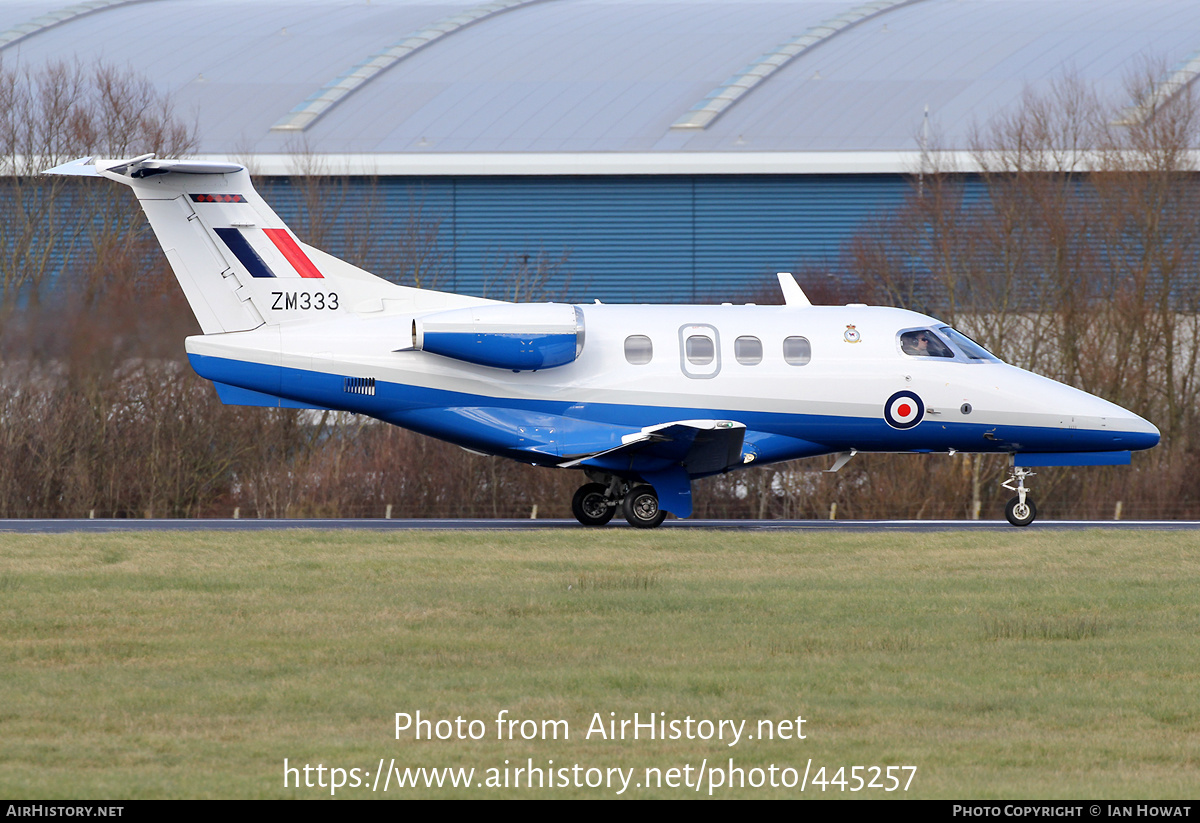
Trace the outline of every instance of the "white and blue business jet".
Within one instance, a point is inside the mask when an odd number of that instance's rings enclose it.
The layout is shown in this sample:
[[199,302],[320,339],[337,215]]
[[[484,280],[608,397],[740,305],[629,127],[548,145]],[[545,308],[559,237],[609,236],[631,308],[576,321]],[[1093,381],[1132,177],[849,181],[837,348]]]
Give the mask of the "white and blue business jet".
[[785,306],[516,304],[396,285],[302,243],[253,189],[248,172],[240,165],[155,159],[150,155],[124,160],[78,160],[50,172],[107,177],[134,190],[204,333],[185,339],[190,362],[228,404],[342,410],[363,414],[477,451],[541,466],[581,470],[588,480],[573,497],[572,512],[585,526],[605,525],[619,508],[634,527],[656,527],[667,513],[690,517],[692,480],[750,466],[832,453],[835,471],[857,452],[979,452],[1011,454],[1007,518],[1018,527],[1032,523],[1037,511],[1025,483],[1033,467],[1128,464],[1131,451],[1151,448],[1160,441],[1156,426],[1115,404],[1002,362],[969,338],[930,316],[882,306],[812,306],[790,274],[780,276]]

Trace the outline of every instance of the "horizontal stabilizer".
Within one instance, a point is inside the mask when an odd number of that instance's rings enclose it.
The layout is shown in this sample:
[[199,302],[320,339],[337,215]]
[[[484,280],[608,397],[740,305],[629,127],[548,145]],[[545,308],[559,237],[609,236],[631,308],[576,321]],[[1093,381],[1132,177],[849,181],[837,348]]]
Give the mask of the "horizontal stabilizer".
[[94,164],[94,158],[90,157],[83,157],[46,170],[42,173],[47,174],[65,176],[76,176],[101,177]]
[[156,173],[176,173],[196,175],[219,174],[231,174],[242,171],[244,167],[238,164],[201,161],[159,160],[149,159],[138,164],[138,168],[133,176],[151,176]]
[[155,159],[153,153],[123,160],[99,160],[93,157],[80,158],[46,170],[42,173],[54,175],[99,177],[105,171],[117,174],[128,174],[133,177],[140,178],[166,173],[199,174],[230,174],[242,171],[244,167],[238,164],[198,161]]

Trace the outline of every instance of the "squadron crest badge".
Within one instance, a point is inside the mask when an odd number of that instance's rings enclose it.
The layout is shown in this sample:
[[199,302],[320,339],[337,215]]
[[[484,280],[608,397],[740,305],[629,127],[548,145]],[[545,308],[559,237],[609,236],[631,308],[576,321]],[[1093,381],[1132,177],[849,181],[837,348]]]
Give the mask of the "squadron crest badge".
[[853,324],[848,324],[844,333],[844,340],[849,343],[855,343],[860,342],[861,338],[860,333]]

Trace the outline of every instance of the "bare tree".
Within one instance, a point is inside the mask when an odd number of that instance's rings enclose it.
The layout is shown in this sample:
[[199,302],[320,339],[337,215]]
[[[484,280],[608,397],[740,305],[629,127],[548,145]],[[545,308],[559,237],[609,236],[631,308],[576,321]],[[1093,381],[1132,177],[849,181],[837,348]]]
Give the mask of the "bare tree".
[[[1195,218],[1198,203],[1191,149],[1200,144],[1200,109],[1191,86],[1177,91],[1169,100],[1157,101],[1157,89],[1166,73],[1163,66],[1146,65],[1127,82],[1127,92],[1141,116],[1114,118],[1103,147],[1101,173],[1094,175],[1098,219],[1103,229],[1095,233],[1109,281],[1099,315],[1113,342],[1106,358],[1093,350],[1091,362],[1103,364],[1088,382],[1139,412],[1156,418],[1173,444],[1193,441],[1200,390],[1197,384],[1200,302],[1194,275],[1200,268],[1200,227]],[[1151,110],[1152,99],[1160,104]]]
[[568,293],[572,277],[570,262],[571,251],[565,248],[555,255],[540,248],[535,252],[498,252],[494,259],[485,264],[484,295],[515,302],[533,302],[560,299]]
[[146,78],[101,62],[86,67],[78,62],[58,61],[39,68],[12,68],[0,64],[0,165],[4,190],[0,203],[0,314],[9,314],[20,299],[37,304],[50,276],[63,270],[76,254],[104,255],[140,227],[140,215],[131,198],[118,196],[108,188],[82,186],[68,178],[39,176],[41,170],[79,156],[93,154],[116,156],[152,151],[179,157],[193,150],[196,132],[175,116],[170,98],[158,92]]

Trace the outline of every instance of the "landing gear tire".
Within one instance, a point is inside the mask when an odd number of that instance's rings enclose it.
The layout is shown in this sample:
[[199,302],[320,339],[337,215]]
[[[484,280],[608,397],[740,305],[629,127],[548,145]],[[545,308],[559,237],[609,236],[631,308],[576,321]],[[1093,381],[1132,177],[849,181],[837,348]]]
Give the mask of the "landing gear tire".
[[1036,507],[1025,484],[1026,479],[1034,475],[1028,468],[1015,465],[1016,457],[1013,457],[1014,465],[1010,467],[1010,479],[1001,484],[1003,487],[1018,493],[1007,504],[1005,512],[1007,520],[1014,526],[1021,527],[1031,524],[1036,517],[1037,512]]
[[588,483],[579,488],[572,499],[572,512],[576,519],[584,526],[601,526],[607,524],[615,514],[616,506],[611,503],[607,495],[608,487],[600,483]]
[[654,528],[659,526],[665,518],[666,512],[660,509],[657,494],[651,486],[647,485],[634,486],[625,496],[623,503],[623,513],[628,523],[632,526],[639,528]]
[[1033,499],[1027,496],[1023,505],[1018,497],[1011,498],[1007,504],[1005,512],[1006,518],[1012,525],[1020,527],[1027,526],[1035,520],[1037,512]]

